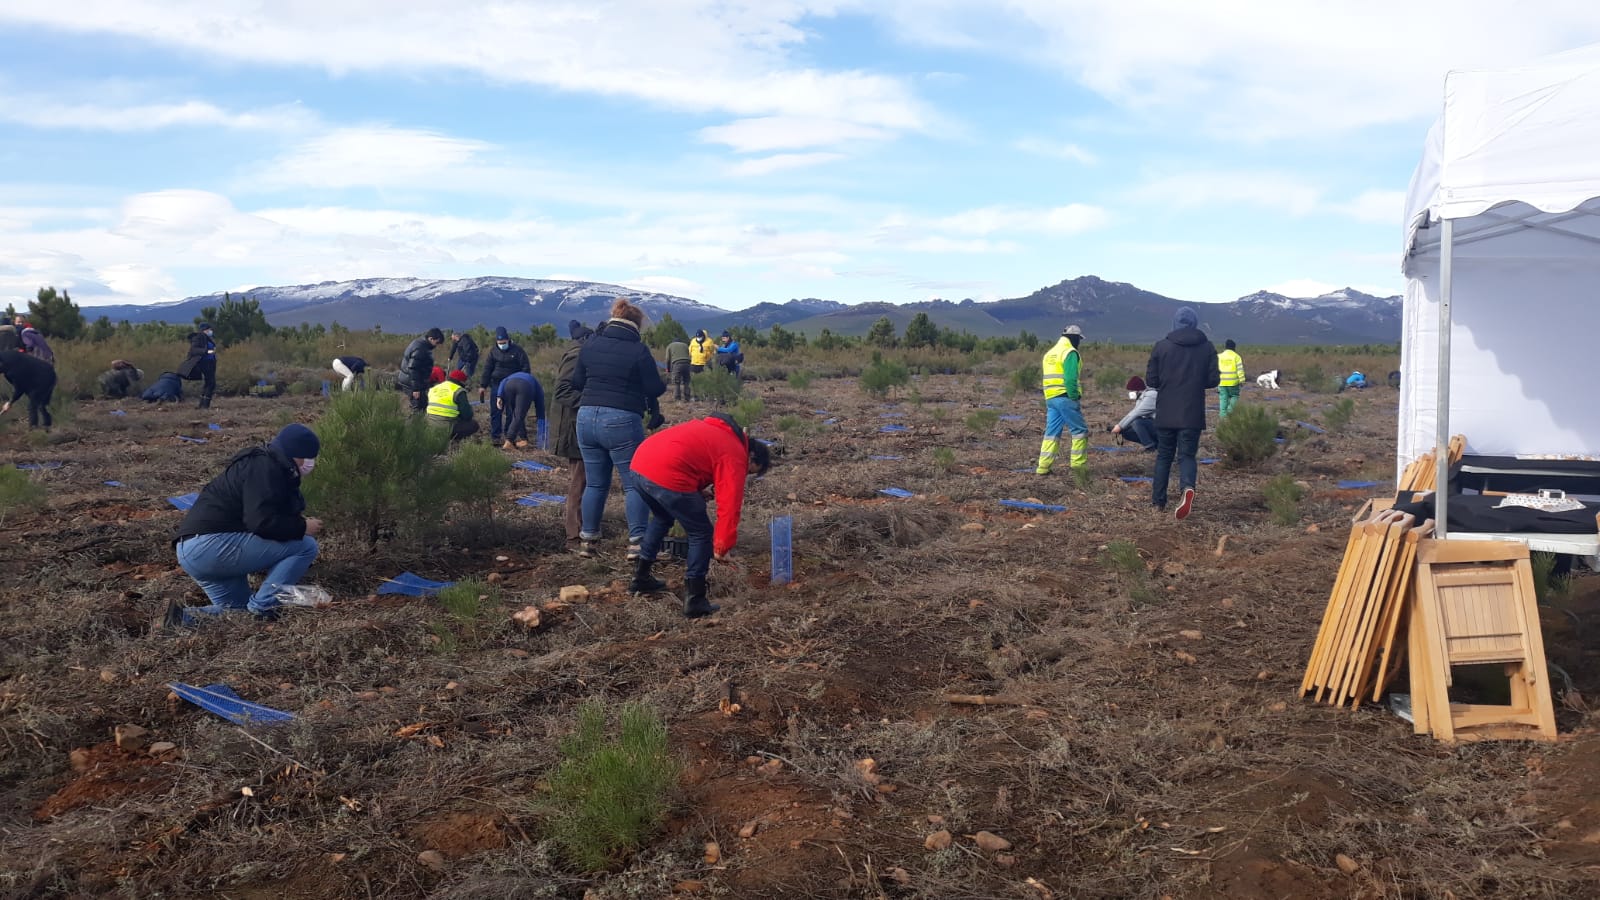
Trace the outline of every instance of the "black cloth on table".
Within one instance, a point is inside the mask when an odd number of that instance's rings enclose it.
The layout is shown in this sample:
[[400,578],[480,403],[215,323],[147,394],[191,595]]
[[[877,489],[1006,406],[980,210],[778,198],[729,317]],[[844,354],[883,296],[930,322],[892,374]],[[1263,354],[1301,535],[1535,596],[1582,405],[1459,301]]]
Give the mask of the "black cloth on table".
[[1559,489],[1574,494],[1600,494],[1600,462],[1587,460],[1527,459],[1505,456],[1466,455],[1451,471],[1452,488],[1480,491],[1488,490],[1519,493],[1535,493],[1542,489]]
[[[1503,501],[1503,497],[1463,494],[1454,494],[1449,497],[1447,509],[1449,532],[1576,534],[1592,534],[1597,532],[1596,512],[1600,510],[1600,504],[1585,504],[1584,509],[1556,513],[1521,507],[1494,508]],[[1397,503],[1393,509],[1416,516],[1418,522],[1434,517],[1434,495],[1430,494],[1415,503]]]

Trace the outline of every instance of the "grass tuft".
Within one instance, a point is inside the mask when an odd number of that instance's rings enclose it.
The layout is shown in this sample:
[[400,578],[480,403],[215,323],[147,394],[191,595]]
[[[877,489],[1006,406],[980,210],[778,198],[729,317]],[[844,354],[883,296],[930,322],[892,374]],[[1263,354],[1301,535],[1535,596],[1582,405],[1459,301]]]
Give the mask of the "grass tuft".
[[639,848],[658,830],[668,810],[670,796],[681,766],[668,750],[666,727],[657,711],[639,702],[622,706],[615,731],[608,727],[608,709],[602,701],[592,700],[580,706],[576,730],[560,743],[561,763],[549,780],[551,813],[547,822],[548,834],[571,863],[584,871],[595,872],[608,868]]

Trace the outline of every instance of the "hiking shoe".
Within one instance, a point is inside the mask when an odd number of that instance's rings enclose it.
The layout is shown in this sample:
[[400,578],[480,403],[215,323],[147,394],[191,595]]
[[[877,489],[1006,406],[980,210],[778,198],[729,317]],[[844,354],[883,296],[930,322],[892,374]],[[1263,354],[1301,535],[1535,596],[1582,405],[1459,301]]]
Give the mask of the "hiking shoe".
[[513,450],[514,446],[513,442],[509,440],[505,440],[501,446],[501,449],[506,450]]
[[629,541],[626,557],[627,561],[635,561],[639,560],[641,553],[641,542]]
[[651,571],[654,562],[641,559],[635,561],[633,578],[629,586],[630,593],[637,595],[650,594],[665,591],[669,588],[666,583],[654,577]]
[[596,554],[596,542],[587,540],[580,540],[575,551],[576,555],[584,559],[594,558]]
[[1174,518],[1181,521],[1186,518],[1192,510],[1193,501],[1195,493],[1194,489],[1192,487],[1183,489],[1182,499],[1174,511]]
[[514,445],[518,449],[525,449],[529,447],[529,442],[526,440],[517,440]]

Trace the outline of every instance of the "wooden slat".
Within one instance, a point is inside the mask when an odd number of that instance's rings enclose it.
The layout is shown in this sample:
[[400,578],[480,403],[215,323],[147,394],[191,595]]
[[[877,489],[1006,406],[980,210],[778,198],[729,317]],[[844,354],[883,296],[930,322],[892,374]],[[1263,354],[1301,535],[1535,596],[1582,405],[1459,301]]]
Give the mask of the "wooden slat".
[[1352,527],[1335,581],[1326,605],[1299,693],[1303,696],[1319,683],[1316,676],[1330,652],[1336,612],[1340,607],[1354,577],[1354,566],[1360,555],[1365,532],[1365,523],[1359,523]]
[[1414,521],[1414,516],[1403,514],[1391,520],[1384,534],[1380,560],[1373,576],[1361,617],[1353,635],[1350,658],[1333,700],[1334,705],[1341,705],[1347,700],[1358,700],[1366,672],[1370,666],[1373,635],[1381,618],[1391,590],[1393,573],[1404,546],[1403,535]]
[[1331,652],[1317,672],[1316,702],[1323,702],[1337,681],[1348,658],[1354,630],[1359,619],[1367,588],[1380,557],[1383,545],[1382,537],[1390,517],[1397,514],[1388,511],[1363,527],[1361,550],[1346,597],[1336,613],[1332,635]]
[[1397,589],[1395,600],[1390,617],[1385,627],[1382,647],[1381,670],[1375,681],[1371,700],[1375,703],[1380,701],[1382,693],[1398,673],[1399,659],[1405,655],[1396,651],[1397,637],[1401,628],[1408,627],[1414,587],[1417,548],[1420,540],[1432,534],[1434,521],[1430,519],[1406,534],[1406,554],[1402,561],[1402,583]]
[[1528,558],[1529,552],[1527,544],[1516,541],[1456,541],[1432,539],[1422,541],[1419,546],[1418,555],[1419,562],[1426,565],[1443,565],[1457,563],[1511,561]]

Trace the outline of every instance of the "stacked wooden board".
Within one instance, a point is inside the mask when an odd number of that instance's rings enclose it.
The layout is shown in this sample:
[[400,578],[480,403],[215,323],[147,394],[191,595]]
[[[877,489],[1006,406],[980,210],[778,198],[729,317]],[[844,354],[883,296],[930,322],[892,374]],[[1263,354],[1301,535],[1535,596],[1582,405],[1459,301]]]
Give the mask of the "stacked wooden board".
[[1354,523],[1300,690],[1300,695],[1313,694],[1316,702],[1356,706],[1365,694],[1377,701],[1388,679],[1398,668],[1397,642],[1406,614],[1418,542],[1432,531],[1432,520],[1418,524],[1413,516],[1390,510],[1379,510]]
[[[1409,661],[1414,731],[1448,741],[1470,739],[1555,739],[1556,734],[1527,545],[1517,541],[1453,541],[1432,539],[1433,523],[1392,509],[1397,500],[1382,497],[1358,510],[1299,692],[1331,705],[1359,705],[1365,696],[1375,703],[1398,675],[1402,661]],[[1502,666],[1509,683],[1509,705],[1454,703],[1449,696],[1456,666]],[[1405,469],[1396,499],[1432,490],[1436,484],[1435,453],[1429,453]],[[1453,466],[1465,450],[1465,438],[1456,435],[1446,449]]]

